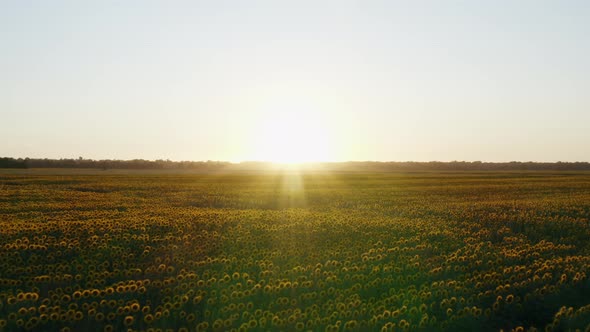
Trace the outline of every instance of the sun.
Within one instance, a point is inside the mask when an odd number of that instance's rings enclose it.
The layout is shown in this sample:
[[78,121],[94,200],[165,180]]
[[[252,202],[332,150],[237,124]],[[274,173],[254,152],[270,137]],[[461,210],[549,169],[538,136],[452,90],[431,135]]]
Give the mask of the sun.
[[331,160],[331,151],[329,141],[329,128],[325,120],[317,113],[308,108],[300,107],[276,107],[264,114],[258,123],[256,135],[257,139],[256,146],[256,159],[280,163],[301,163],[327,161]]

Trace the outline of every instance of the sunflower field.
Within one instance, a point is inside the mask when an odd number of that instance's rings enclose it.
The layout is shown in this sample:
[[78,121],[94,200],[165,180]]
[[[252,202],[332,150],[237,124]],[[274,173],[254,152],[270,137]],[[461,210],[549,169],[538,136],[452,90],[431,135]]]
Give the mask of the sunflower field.
[[99,171],[5,170],[0,172],[0,331],[570,331],[590,331],[590,172],[485,172],[345,173],[281,171],[207,174]]

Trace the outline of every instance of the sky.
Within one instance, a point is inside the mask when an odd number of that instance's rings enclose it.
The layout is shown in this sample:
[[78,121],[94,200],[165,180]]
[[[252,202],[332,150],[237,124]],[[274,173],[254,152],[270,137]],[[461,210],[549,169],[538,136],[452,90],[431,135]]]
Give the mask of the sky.
[[586,1],[132,1],[0,1],[0,156],[46,158],[213,160],[328,161],[370,160],[383,161],[590,161],[590,2]]

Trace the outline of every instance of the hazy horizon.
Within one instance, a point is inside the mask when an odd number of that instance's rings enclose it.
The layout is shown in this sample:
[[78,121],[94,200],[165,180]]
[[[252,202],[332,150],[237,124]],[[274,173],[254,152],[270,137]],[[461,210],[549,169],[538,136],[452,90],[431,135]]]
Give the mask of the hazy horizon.
[[37,158],[144,159],[299,162],[396,161],[486,161],[590,162],[590,43],[586,40],[590,33],[590,3],[582,1],[500,1],[452,2],[423,1],[403,2],[369,1],[275,2],[271,1],[169,2],[143,1],[113,2],[1,2],[0,8],[0,113],[0,156]]
[[74,157],[51,158],[43,157],[22,157],[0,156],[0,158],[10,158],[24,160],[24,159],[45,160],[77,160],[81,158],[86,161],[115,161],[130,162],[136,160],[140,160],[152,162],[162,161],[167,162],[180,163],[184,162],[193,163],[209,162],[218,163],[243,164],[253,163],[282,165],[283,164],[299,164],[303,165],[324,164],[368,163],[443,163],[447,164],[456,163],[483,163],[496,164],[519,163],[536,163],[540,164],[547,163],[551,164],[564,163],[570,164],[581,163],[590,163],[587,161],[566,161],[562,160],[554,161],[532,160],[487,161],[485,160],[429,160],[425,161],[409,160],[353,160],[331,161],[313,161],[291,162],[287,162],[267,160],[244,160],[240,161],[218,160],[205,159],[197,160],[185,160],[163,159],[144,159],[140,158],[122,159],[104,159],[86,158],[82,156]]

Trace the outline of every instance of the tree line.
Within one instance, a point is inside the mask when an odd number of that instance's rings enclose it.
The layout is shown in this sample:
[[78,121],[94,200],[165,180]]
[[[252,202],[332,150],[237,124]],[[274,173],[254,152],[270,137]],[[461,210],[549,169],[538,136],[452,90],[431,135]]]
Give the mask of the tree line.
[[[447,162],[432,161],[428,162],[385,162],[363,161],[361,162],[339,162],[311,163],[303,165],[303,169],[320,169],[334,171],[364,171],[371,172],[376,171],[380,172],[395,171],[526,171],[530,170],[549,171],[577,171],[590,170],[590,162],[520,162],[516,161],[508,162],[455,161]],[[63,168],[106,169],[134,169],[157,170],[190,170],[207,172],[208,171],[233,170],[261,170],[280,167],[275,164],[267,162],[248,162],[234,163],[219,161],[181,161],[136,159],[130,160],[97,160],[80,158],[74,159],[20,158],[0,157],[0,168]]]
[[184,161],[156,160],[154,161],[141,159],[125,160],[101,160],[85,159],[81,157],[76,159],[52,159],[16,158],[4,157],[0,159],[0,168],[72,168],[95,169],[188,169],[213,170],[222,168],[231,164],[230,162],[208,161]]

